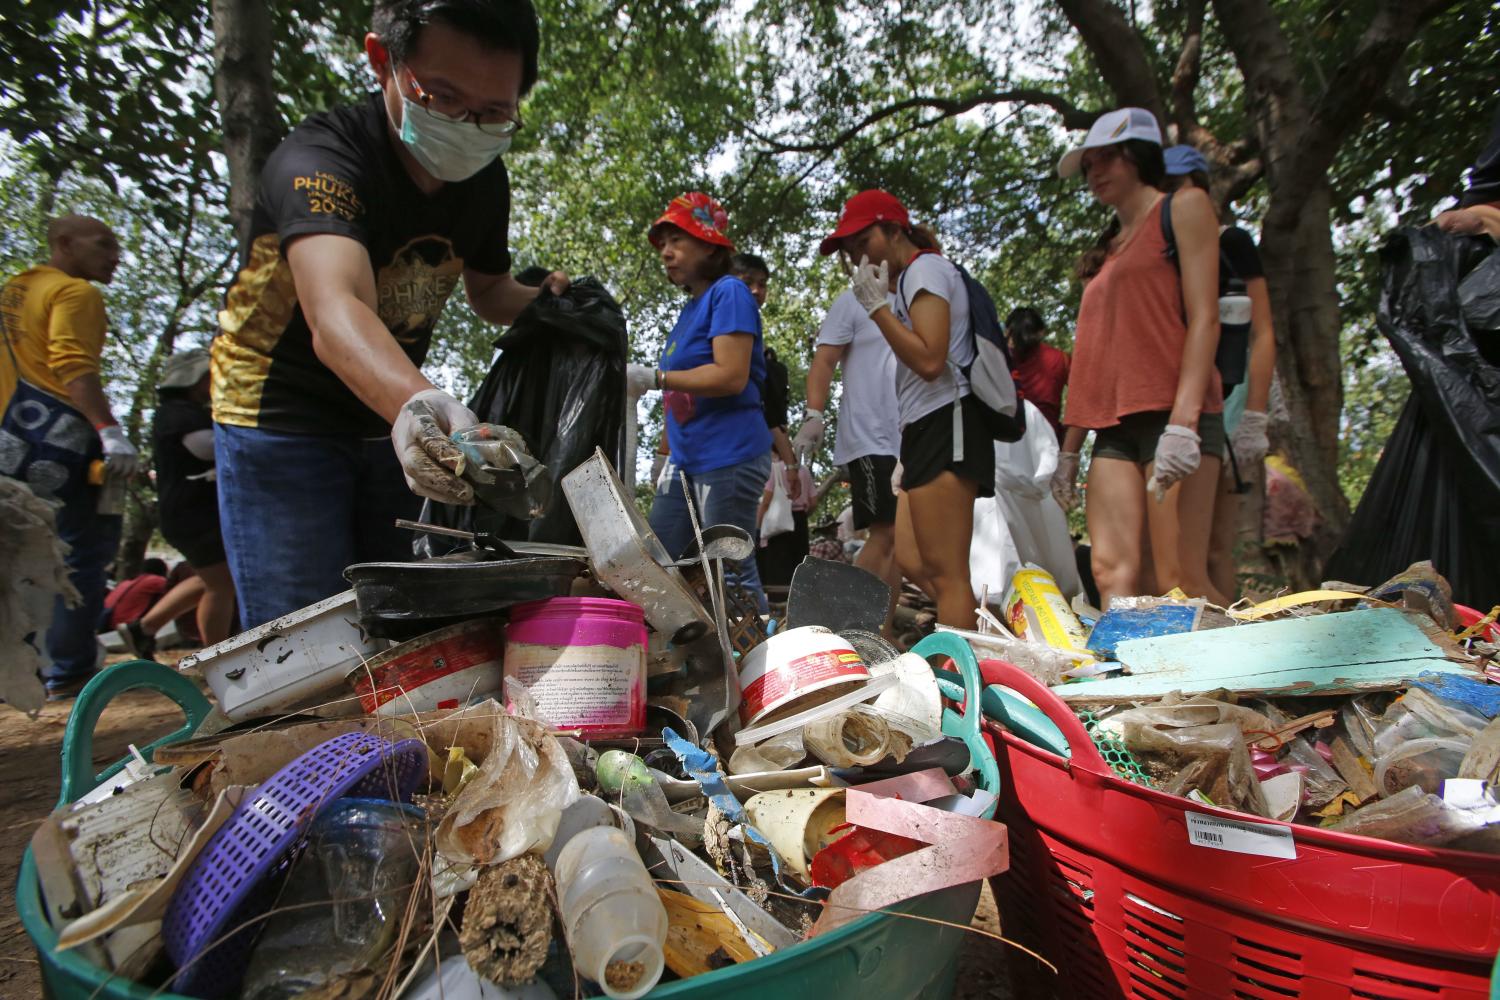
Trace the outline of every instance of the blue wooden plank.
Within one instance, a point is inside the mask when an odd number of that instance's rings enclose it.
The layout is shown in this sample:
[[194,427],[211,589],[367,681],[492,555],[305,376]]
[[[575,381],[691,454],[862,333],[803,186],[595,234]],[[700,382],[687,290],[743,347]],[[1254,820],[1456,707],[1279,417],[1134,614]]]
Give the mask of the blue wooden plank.
[[1285,695],[1307,695],[1395,688],[1427,671],[1479,677],[1475,667],[1450,660],[1424,631],[1412,614],[1393,608],[1375,608],[1120,642],[1116,657],[1131,670],[1129,675],[1054,687],[1059,696],[1076,701],[1101,701],[1156,697],[1176,690],[1191,693],[1223,688],[1236,691]]

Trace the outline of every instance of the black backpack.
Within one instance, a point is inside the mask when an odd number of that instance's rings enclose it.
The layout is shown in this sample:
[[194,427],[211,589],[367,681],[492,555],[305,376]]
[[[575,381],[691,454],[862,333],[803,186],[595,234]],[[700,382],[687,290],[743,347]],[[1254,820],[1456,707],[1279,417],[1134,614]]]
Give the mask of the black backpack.
[[[985,428],[995,440],[1008,443],[1019,441],[1025,433],[1025,413],[1019,388],[1014,383],[1011,360],[998,310],[988,291],[959,264],[950,260],[964,282],[969,300],[969,321],[975,344],[975,360],[960,369],[968,380]],[[905,270],[898,282],[898,294],[910,310],[903,291]],[[919,254],[936,252],[923,250]]]
[[[1225,396],[1234,387],[1245,381],[1248,361],[1250,324],[1231,324],[1220,322],[1220,334],[1215,363],[1220,374]],[[1245,295],[1246,283],[1235,273],[1232,264],[1223,248],[1221,238],[1219,270],[1219,292],[1221,297],[1228,295]],[[1161,228],[1166,245],[1165,254],[1181,274],[1180,261],[1171,222],[1171,207],[1173,192],[1164,196],[1161,212]]]

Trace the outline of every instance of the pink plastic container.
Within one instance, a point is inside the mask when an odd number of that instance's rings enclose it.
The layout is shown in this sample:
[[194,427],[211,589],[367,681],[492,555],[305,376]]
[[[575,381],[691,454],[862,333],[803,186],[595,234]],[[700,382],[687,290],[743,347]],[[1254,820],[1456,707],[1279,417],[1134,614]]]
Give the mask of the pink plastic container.
[[529,690],[542,716],[553,725],[595,736],[640,734],[645,728],[647,635],[642,608],[628,601],[581,597],[560,597],[516,605],[511,609],[504,659],[504,677],[514,678]]

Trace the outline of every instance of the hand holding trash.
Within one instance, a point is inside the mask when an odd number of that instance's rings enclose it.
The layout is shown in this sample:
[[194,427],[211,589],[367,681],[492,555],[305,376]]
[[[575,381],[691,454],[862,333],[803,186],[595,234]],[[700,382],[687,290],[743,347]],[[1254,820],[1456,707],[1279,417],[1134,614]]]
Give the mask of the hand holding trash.
[[1154,462],[1154,470],[1147,486],[1148,492],[1153,492],[1158,503],[1162,501],[1168,489],[1197,470],[1201,462],[1201,440],[1196,432],[1184,425],[1168,424],[1158,442]]
[[131,478],[136,472],[139,465],[139,453],[126,436],[122,428],[117,423],[102,428],[99,432],[103,447],[106,467],[112,475],[124,478]]
[[527,520],[540,516],[551,497],[551,482],[548,469],[533,457],[520,433],[506,426],[488,423],[477,423],[450,436],[464,459],[455,471],[466,481],[473,484],[475,498],[486,506],[516,518]]
[[627,395],[632,399],[638,398],[645,394],[658,388],[656,381],[656,368],[644,365],[632,363],[627,365]]
[[1056,467],[1051,480],[1051,492],[1058,505],[1066,512],[1076,505],[1078,499],[1077,480],[1080,464],[1080,453],[1064,451],[1059,453]]
[[1268,432],[1268,417],[1266,413],[1252,410],[1245,410],[1234,432],[1231,441],[1231,447],[1242,476],[1248,468],[1257,467],[1264,459],[1269,449]]
[[792,441],[793,450],[799,461],[806,463],[822,442],[825,432],[825,423],[822,411],[810,408],[806,412],[806,418],[794,437]]
[[460,478],[465,457],[448,435],[472,426],[478,422],[474,414],[451,395],[433,387],[416,393],[402,406],[392,427],[391,438],[408,486],[414,493],[439,502],[468,506],[474,503],[474,488]]
[[888,305],[889,283],[889,266],[883,260],[878,267],[870,263],[867,257],[862,258],[851,279],[852,290],[861,307],[871,316],[879,309]]

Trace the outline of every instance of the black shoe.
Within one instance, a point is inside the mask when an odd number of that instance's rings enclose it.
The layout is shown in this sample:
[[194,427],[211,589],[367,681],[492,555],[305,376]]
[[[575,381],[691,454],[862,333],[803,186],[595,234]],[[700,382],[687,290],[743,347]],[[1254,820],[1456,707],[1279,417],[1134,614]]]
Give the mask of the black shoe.
[[154,661],[154,654],[156,647],[154,636],[148,635],[142,627],[139,619],[122,624],[116,628],[116,632],[122,639],[129,650],[140,659]]
[[84,678],[59,682],[55,684],[49,682],[46,686],[46,701],[50,703],[66,701],[74,699],[93,678],[92,674]]

